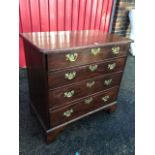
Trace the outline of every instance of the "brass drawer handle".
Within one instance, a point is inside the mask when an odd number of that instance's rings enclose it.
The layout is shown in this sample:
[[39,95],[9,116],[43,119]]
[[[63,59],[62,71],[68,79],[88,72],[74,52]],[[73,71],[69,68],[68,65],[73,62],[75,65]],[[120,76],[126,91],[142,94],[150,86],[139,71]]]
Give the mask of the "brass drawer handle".
[[90,104],[93,100],[93,98],[91,97],[87,99],[85,99],[85,104]]
[[71,80],[75,78],[76,74],[76,72],[74,70],[73,72],[69,72],[65,73],[65,79]]
[[62,114],[65,115],[63,116],[70,117],[73,112],[73,109],[71,109],[66,111]]
[[95,84],[95,81],[91,81],[93,82],[87,82],[86,85],[89,89],[90,88]]
[[109,95],[105,95],[107,96],[102,97],[102,101],[107,102],[109,98]]
[[109,70],[113,70],[116,66],[116,63],[111,63],[113,64],[108,64],[108,68]]
[[70,90],[72,91],[66,92],[64,93],[64,97],[65,97],[69,98],[73,96],[75,92],[73,91],[75,90]]
[[91,50],[91,54],[93,54],[95,56],[99,54],[101,50],[100,48],[92,48]]
[[77,61],[76,60],[78,56],[78,53],[69,53],[71,54],[66,54],[66,60],[70,61],[71,62]]
[[112,49],[112,53],[116,55],[119,54],[120,50],[120,47],[113,47]]
[[98,66],[97,64],[95,65],[90,65],[89,68],[90,71],[93,72],[96,70],[97,70]]
[[105,79],[104,84],[108,86],[109,85],[112,83],[112,79],[107,79],[109,80],[106,80]]

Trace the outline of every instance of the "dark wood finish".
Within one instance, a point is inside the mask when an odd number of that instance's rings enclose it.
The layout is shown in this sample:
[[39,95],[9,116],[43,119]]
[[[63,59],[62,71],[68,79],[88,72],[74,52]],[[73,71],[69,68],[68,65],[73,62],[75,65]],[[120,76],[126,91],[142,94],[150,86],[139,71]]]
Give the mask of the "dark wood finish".
[[85,117],[89,117],[88,116],[93,114],[99,111],[104,110],[116,104],[116,100],[115,102],[110,103],[103,106],[87,113],[76,118],[64,123],[64,124],[59,125],[50,129],[46,131],[46,140],[48,144],[57,138],[57,136],[59,133],[60,132],[64,129],[67,128],[65,127],[72,123]]
[[[91,79],[77,83],[70,86],[61,87],[61,88],[54,90],[49,92],[49,105],[52,109],[53,108],[57,107],[61,105],[62,106],[68,103],[69,102],[73,102],[73,101],[88,95],[90,95],[97,92],[107,89],[114,86],[119,85],[122,76],[122,72],[118,72],[120,73],[109,74],[111,75],[106,75],[104,76]],[[66,92],[71,92],[72,90],[74,91],[74,95],[71,97],[65,97],[64,94]],[[110,80],[108,79],[112,79],[112,81],[109,85],[105,85],[104,82],[106,80]],[[87,83],[93,83],[91,82],[95,82],[95,83],[91,88],[87,87]]]
[[55,129],[51,131],[48,131],[47,129],[46,134],[46,143],[49,144],[53,141],[56,140],[57,137],[60,133],[61,132],[66,128],[66,125]]
[[[94,56],[91,52],[91,49],[93,48],[89,48],[78,50],[80,49],[74,50],[73,50],[70,52],[63,52],[59,54],[56,53],[48,54],[48,69],[52,71],[64,68],[75,67],[75,66],[84,65],[101,61],[111,58],[121,57],[122,56],[126,56],[128,51],[129,45],[127,44],[128,45],[124,44],[126,45],[118,45],[119,48],[120,46],[120,53],[116,54],[113,54],[112,52],[112,48],[116,46],[109,46],[101,48],[99,47],[101,50],[101,52]],[[66,60],[66,54],[76,53],[78,54],[77,59],[76,61],[72,62]],[[94,48],[92,49],[96,49],[98,48]]]
[[37,47],[40,52],[45,53],[60,53],[63,51],[67,51],[65,52],[75,49],[79,49],[91,47],[91,48],[98,47],[103,46],[101,47],[112,45],[124,44],[128,44],[132,42],[132,40],[122,37],[112,34],[104,33],[103,31],[95,30],[83,30],[81,31],[67,31],[49,32],[45,32],[25,33],[21,33],[20,36],[22,37],[26,40],[30,42],[33,46]]
[[[120,58],[105,62],[105,61],[101,63],[95,63],[80,67],[73,68],[66,70],[53,72],[49,72],[48,75],[48,81],[49,89],[60,87],[63,85],[71,84],[83,80],[91,78],[102,75],[107,73],[111,73],[121,71],[124,69],[125,61],[126,61],[126,57],[121,57],[123,58]],[[72,72],[76,72],[76,77],[70,80],[66,78],[65,79],[65,74],[68,73],[74,73]],[[97,65],[97,69],[93,71],[91,71],[89,67]],[[108,65],[113,65],[111,64],[116,64],[114,68],[110,70]]]
[[47,128],[49,128],[48,114],[48,110],[47,91],[48,85],[47,81],[46,66],[46,60],[44,54],[40,53],[34,46],[30,46],[30,44],[25,40],[24,39],[24,44],[26,55],[27,70],[28,76],[29,92],[30,98],[33,104],[37,110],[40,116],[44,122]]
[[38,121],[39,121],[44,131],[46,132],[46,130],[50,127],[47,127],[40,114],[39,112],[38,114],[38,111],[32,102],[30,102],[29,105],[31,114],[36,116]]
[[[44,32],[24,33],[19,35],[24,39],[24,43],[26,54],[26,63],[27,63],[29,90],[31,102],[30,106],[36,115],[42,126],[48,143],[55,139],[59,133],[61,131],[69,124],[103,109],[112,112],[116,109],[115,105],[120,84],[128,51],[129,45],[132,41],[128,39],[114,35],[104,33],[97,30],[87,30],[85,31],[77,31],[55,32]],[[64,76],[67,72],[71,72],[76,70],[76,77],[72,80],[66,80]],[[66,58],[66,54],[72,54],[76,52],[78,56],[75,61],[69,62]],[[116,54],[112,54],[112,47],[120,47],[120,52]],[[98,65],[98,68],[94,72],[90,72],[89,65]],[[91,53],[92,48],[96,49],[100,48],[100,51],[96,56]],[[116,63],[115,68],[111,70],[107,69],[107,65]],[[108,86],[104,84],[105,80],[109,81],[112,80]],[[64,98],[64,93],[69,97],[70,98]],[[72,90],[72,93],[65,93]],[[89,88],[85,85],[92,86]]]
[[[106,104],[110,103],[116,100],[117,95],[118,91],[118,87],[114,88],[113,88],[106,92],[98,93],[100,94],[90,96],[79,101],[75,102],[68,106],[66,106],[60,109],[60,108],[56,110],[50,110],[50,115],[51,127],[59,125],[70,120],[87,113],[90,111],[94,110],[100,107],[105,105]],[[70,116],[64,116],[64,113],[68,111],[68,110],[70,111],[70,110],[72,111]],[[110,97],[106,100],[108,101],[102,101],[102,97],[106,97],[104,96],[108,96]],[[93,100],[89,103],[85,103],[85,101],[91,100],[89,99],[91,99]]]

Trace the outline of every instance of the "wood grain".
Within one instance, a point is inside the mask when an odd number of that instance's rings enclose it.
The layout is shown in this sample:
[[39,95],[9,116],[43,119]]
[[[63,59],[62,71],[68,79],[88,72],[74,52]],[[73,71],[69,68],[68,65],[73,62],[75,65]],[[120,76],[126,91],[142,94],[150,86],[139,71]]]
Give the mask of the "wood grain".
[[[53,54],[49,54],[47,60],[48,58],[48,70],[51,71],[57,70],[59,69],[63,69],[71,67],[73,67],[81,65],[86,65],[88,64],[97,62],[105,60],[119,57],[124,56],[126,56],[128,51],[128,46],[126,45],[120,45],[116,47],[120,47],[120,52],[117,54],[113,54],[112,51],[113,46],[101,48],[100,47],[101,51],[97,55],[93,55],[91,52],[92,49],[98,49],[96,48],[89,48],[81,50],[73,50],[70,52],[66,52],[58,54],[54,53]],[[71,62],[68,60],[66,60],[66,55],[69,54],[75,54],[73,53],[78,54],[76,61],[72,62]]]
[[34,45],[39,48],[41,52],[46,53],[58,53],[71,51],[74,49],[84,49],[90,47],[88,48],[103,47],[112,45],[114,46],[119,44],[123,45],[124,44],[129,44],[133,41],[130,39],[129,39],[112,34],[104,33],[103,31],[95,30],[88,30],[82,31],[60,31],[46,32],[42,32],[24,33],[20,33],[20,36],[25,39],[29,41],[32,45]]
[[[49,72],[48,75],[48,83],[49,89],[60,87],[65,85],[70,84],[84,80],[98,76],[100,76],[106,74],[115,72],[122,71],[124,67],[126,59],[126,57],[122,57],[122,58],[115,59],[110,61],[104,61],[100,63],[95,63],[84,66],[80,66],[65,70],[61,70],[54,72]],[[74,78],[70,80],[65,77],[65,74],[69,73],[73,73],[74,71],[76,74]],[[109,70],[109,65],[115,65],[114,69]],[[97,69],[93,71],[90,70],[91,67],[94,67],[97,66]]]
[[[123,73],[129,46],[131,40],[113,35],[101,33],[100,31],[69,31],[65,32],[59,31],[61,32],[48,32],[28,33],[20,34],[24,39],[24,45],[26,53],[26,61],[28,68],[28,77],[29,91],[31,102],[31,107],[43,127],[46,138],[48,143],[55,139],[61,130],[62,131],[65,127],[65,126],[80,119],[103,109],[113,112],[116,108],[116,102],[120,84]],[[75,61],[66,61],[66,54],[72,54],[76,52],[78,56]],[[66,73],[71,73],[74,71],[76,74],[75,78],[69,79]],[[112,51],[112,48],[120,46],[120,51],[115,55]],[[101,51],[97,54],[92,54],[92,51]],[[59,26],[60,29],[63,25],[64,21]],[[93,70],[94,65],[96,69]],[[99,48],[101,50],[95,50]]]
[[[59,125],[70,120],[87,113],[87,112],[92,111],[100,107],[104,106],[104,105],[112,102],[116,100],[117,95],[118,91],[118,87],[117,87],[115,88],[114,88],[109,91],[100,93],[101,94],[94,96],[96,95],[91,96],[93,99],[91,103],[90,104],[86,104],[85,101],[86,100],[90,98],[91,97],[88,97],[80,101],[76,102],[71,105],[67,106],[57,110],[52,111],[51,109],[50,114],[51,127]],[[66,112],[72,109],[72,111],[73,111],[69,117],[67,117],[63,114]],[[101,98],[107,96],[108,94],[109,98],[105,103]]]
[[24,45],[26,53],[26,59],[27,67],[28,77],[29,93],[32,103],[37,110],[40,116],[48,129],[49,125],[48,116],[48,110],[47,93],[47,84],[46,75],[47,77],[46,70],[46,60],[43,53],[38,52],[38,51],[35,47],[31,46],[30,45],[25,39],[24,41]]
[[[122,72],[118,72],[120,73],[109,74],[111,75],[106,75],[99,77],[83,81],[80,82],[69,86],[65,86],[51,91],[49,91],[49,107],[52,108],[58,107],[60,106],[64,106],[64,105],[86,96],[90,95],[94,93],[96,93],[100,91],[105,90],[114,86],[119,85],[121,80],[122,74]],[[74,91],[74,95],[71,97],[65,97],[64,94],[66,92],[72,92],[70,91]],[[104,82],[105,80],[109,80],[112,79],[112,81],[109,85],[105,85]],[[93,81],[95,82],[93,86],[90,89],[87,85],[88,83],[92,83]]]

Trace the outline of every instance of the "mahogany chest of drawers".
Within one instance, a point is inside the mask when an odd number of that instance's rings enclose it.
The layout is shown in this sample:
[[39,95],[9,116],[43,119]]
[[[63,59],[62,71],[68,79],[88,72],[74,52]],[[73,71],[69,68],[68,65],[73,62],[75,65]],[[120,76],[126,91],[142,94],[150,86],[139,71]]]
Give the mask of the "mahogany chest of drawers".
[[31,100],[30,107],[36,115],[42,126],[45,132],[47,142],[51,142],[64,127],[69,124],[84,117],[104,109],[112,112],[115,111],[118,92],[125,65],[129,47],[132,40],[95,30],[86,30],[84,31],[68,31],[46,32],[23,33],[19,35],[23,38],[25,50],[28,75],[29,91]]

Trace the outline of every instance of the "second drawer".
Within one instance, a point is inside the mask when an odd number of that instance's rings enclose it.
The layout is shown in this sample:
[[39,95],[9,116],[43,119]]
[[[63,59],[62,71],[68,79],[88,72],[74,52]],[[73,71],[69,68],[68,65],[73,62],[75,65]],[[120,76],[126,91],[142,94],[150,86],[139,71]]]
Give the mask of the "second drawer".
[[109,88],[120,84],[121,79],[122,75],[122,72],[118,72],[112,74],[87,80],[74,84],[70,86],[63,87],[50,91],[49,92],[49,107],[51,108],[55,108],[66,104],[73,101],[92,94]]
[[58,87],[80,81],[86,79],[105,74],[110,73],[121,71],[123,70],[125,64],[126,58],[127,57],[122,57],[124,58],[119,58],[114,60],[100,63],[97,63],[85,66],[75,68],[66,70],[64,71],[58,71],[53,73],[53,72],[48,73],[48,85],[50,89]]

